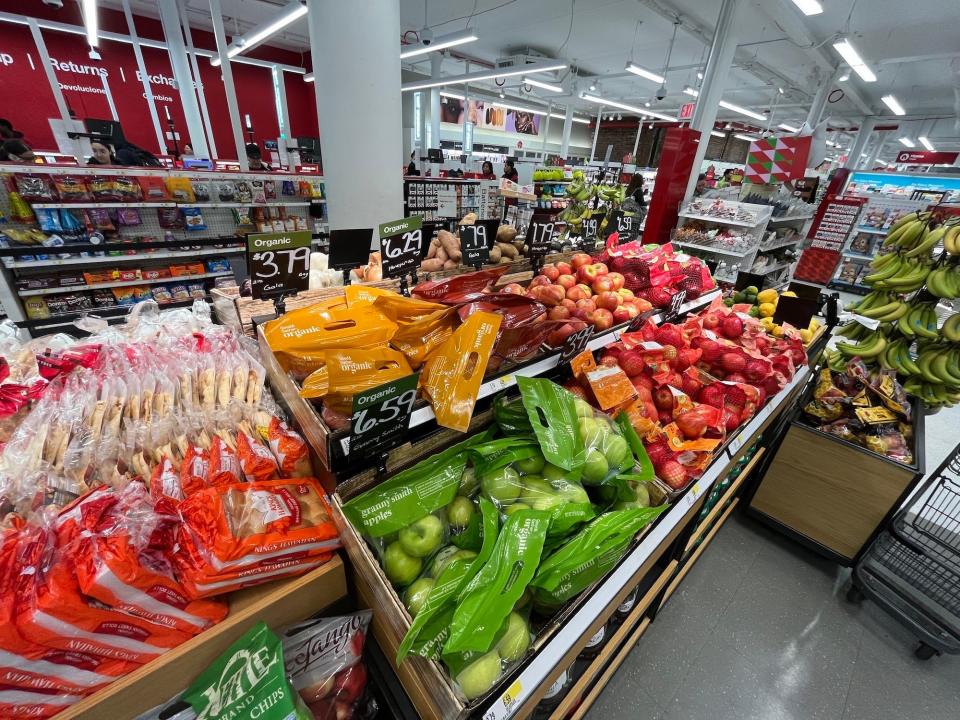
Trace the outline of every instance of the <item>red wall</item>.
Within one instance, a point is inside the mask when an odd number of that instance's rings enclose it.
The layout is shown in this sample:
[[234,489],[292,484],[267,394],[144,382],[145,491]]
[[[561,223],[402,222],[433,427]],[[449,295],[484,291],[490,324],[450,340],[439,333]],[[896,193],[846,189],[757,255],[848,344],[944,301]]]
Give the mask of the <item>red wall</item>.
[[[41,31],[50,57],[58,61],[55,72],[68,105],[79,118],[111,119],[110,110],[98,71],[104,72],[127,139],[154,152],[159,151],[141,81],[137,77],[137,66],[132,44],[101,39],[99,50],[103,59],[97,63],[88,59],[85,36],[46,29]],[[0,115],[9,119],[35,149],[56,150],[56,144],[47,119],[60,117],[29,28],[24,25],[0,22],[0,97],[5,98]],[[241,115],[250,114],[255,140],[275,139],[279,133],[270,69],[232,62],[234,81]],[[183,142],[188,136],[179,93],[174,87],[168,52],[154,48],[142,48],[163,131],[167,131],[164,110],[167,106]],[[202,57],[198,62],[218,157],[236,158],[221,71]],[[292,135],[318,136],[313,84],[303,82],[301,74],[283,73]],[[249,53],[253,57],[310,69],[309,55],[262,46]],[[69,2],[60,11],[36,2],[32,10],[34,17],[82,26],[77,3]],[[122,12],[100,9],[100,26],[103,30],[128,34]],[[137,33],[143,38],[164,40],[160,20],[135,16]],[[212,33],[192,30],[195,47],[212,50],[216,46]],[[0,0],[0,10],[16,13],[22,9],[22,1]],[[64,64],[74,62],[74,69]]]

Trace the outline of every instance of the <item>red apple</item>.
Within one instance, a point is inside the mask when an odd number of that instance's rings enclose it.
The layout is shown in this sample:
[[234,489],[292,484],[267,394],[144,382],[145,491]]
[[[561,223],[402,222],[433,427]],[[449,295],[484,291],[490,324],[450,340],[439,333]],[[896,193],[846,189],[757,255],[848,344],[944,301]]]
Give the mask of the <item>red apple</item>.
[[632,319],[638,316],[640,312],[635,304],[629,302],[625,302],[621,307],[627,312],[629,319]]
[[566,291],[566,298],[574,302],[587,299],[592,295],[589,291],[585,291],[582,286],[576,285]]
[[523,286],[517,283],[509,283],[499,291],[505,293],[522,295],[525,294],[526,290]]
[[543,285],[550,285],[551,281],[546,277],[542,275],[538,275],[532,279],[527,289]]
[[567,337],[575,331],[575,326],[570,323],[566,323],[557,329],[549,333],[546,343],[552,347],[559,347],[566,341]]
[[601,357],[600,364],[605,366],[612,367],[618,367],[619,365],[618,360],[616,356],[611,354],[606,354]]
[[612,312],[618,308],[621,303],[621,299],[615,292],[609,291],[600,292],[596,301],[597,307],[606,309]]
[[720,316],[715,313],[709,313],[703,316],[702,323],[704,329],[716,330],[720,323]]
[[637,298],[633,301],[633,305],[637,308],[640,313],[646,312],[652,309],[652,305],[647,299]]
[[580,267],[591,264],[592,263],[592,259],[590,255],[585,253],[577,253],[572,256],[570,263],[572,270],[578,271]]
[[585,284],[590,285],[599,275],[596,264],[589,265],[584,265],[578,268],[577,273],[577,277],[579,281]]
[[351,705],[358,700],[366,685],[367,681],[367,671],[364,663],[359,663],[339,672],[335,676],[335,690],[334,694],[338,702],[342,702]]
[[559,278],[560,273],[557,267],[553,264],[545,264],[541,270],[540,275],[541,275],[547,278],[552,282],[554,282]]
[[610,311],[602,308],[599,308],[593,312],[592,321],[595,328],[600,331],[608,329],[613,326],[613,316]]
[[624,305],[617,308],[613,311],[613,316],[615,324],[621,324],[627,322],[635,316],[629,313],[628,306]]
[[593,297],[593,292],[591,286],[587,283],[578,283],[577,287],[581,288],[584,292],[587,298]]
[[559,262],[555,264],[561,275],[568,274],[573,274],[574,271],[570,264],[565,262]]
[[596,305],[593,299],[588,298],[586,299],[578,300],[576,303],[577,310],[587,310],[590,312],[596,311]]
[[562,274],[556,279],[556,284],[564,288],[565,290],[573,287],[577,284],[577,280],[573,275],[569,274]]
[[608,274],[609,278],[613,284],[613,290],[619,290],[624,287],[625,278],[621,273],[613,272]]
[[631,290],[622,287],[616,290],[616,291],[624,301],[630,301],[636,299],[634,294]]
[[612,281],[606,276],[600,276],[592,281],[591,287],[594,293],[599,295],[600,294],[614,290]]
[[569,320],[571,316],[570,310],[561,304],[550,309],[548,313],[549,320],[555,320],[559,321],[564,320]]
[[561,305],[569,310],[571,315],[576,308],[576,302],[572,299],[566,298],[561,301]]
[[673,395],[669,388],[665,385],[663,385],[656,389],[653,394],[654,402],[657,408],[662,411],[672,411],[673,407]]
[[601,262],[599,262],[594,264],[594,266],[597,270],[597,276],[603,276],[607,275],[609,271],[607,265]]

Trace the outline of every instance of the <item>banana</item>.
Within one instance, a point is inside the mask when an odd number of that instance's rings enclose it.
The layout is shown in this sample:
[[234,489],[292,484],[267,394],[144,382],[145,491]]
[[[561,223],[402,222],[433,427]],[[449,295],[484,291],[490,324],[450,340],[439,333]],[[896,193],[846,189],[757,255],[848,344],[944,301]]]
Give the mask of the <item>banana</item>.
[[941,329],[941,333],[944,338],[953,342],[960,342],[960,313],[956,313],[948,317]]
[[905,261],[903,257],[895,255],[893,260],[884,264],[883,267],[863,278],[862,282],[868,285],[872,286],[876,283],[898,275],[904,270]]
[[882,316],[874,317],[884,323],[892,323],[898,320],[909,312],[910,308],[910,305],[902,301],[897,301],[894,308],[888,313]]
[[835,347],[843,354],[848,357],[860,357],[865,359],[874,358],[885,349],[887,342],[885,337],[880,332],[875,332],[867,339],[856,345],[839,341]]
[[891,319],[897,319],[902,315],[897,315],[893,318],[884,318],[893,311],[899,311],[904,304],[901,300],[895,300],[886,304],[864,310],[857,313],[862,316],[873,319],[880,319],[883,321],[887,321]]
[[911,258],[916,257],[924,257],[930,254],[932,250],[942,239],[947,229],[946,226],[941,226],[927,233],[919,243],[905,253],[905,257]]
[[888,263],[900,257],[895,251],[876,256],[869,264],[871,268],[878,270],[880,269]]
[[888,279],[879,282],[877,286],[897,292],[911,292],[922,287],[925,280],[930,271],[929,267],[921,263],[917,263],[917,265],[911,267],[905,272]]
[[960,387],[960,377],[955,376],[950,372],[949,361],[950,348],[943,348],[933,353],[934,354],[928,366],[932,373],[939,378],[943,384],[953,387]]
[[920,371],[916,364],[910,356],[909,349],[906,341],[902,340],[897,343],[896,358],[896,364],[898,368],[898,372],[905,375],[912,376],[920,375]]
[[960,243],[958,243],[958,239],[960,239],[960,225],[954,225],[949,227],[944,237],[944,247],[947,253],[955,256],[960,254]]
[[902,248],[909,249],[913,248],[921,238],[927,229],[927,225],[925,221],[917,221],[906,226],[901,234],[896,238],[895,244]]
[[898,319],[896,325],[897,329],[900,334],[906,338],[910,338],[911,339],[915,337],[915,333],[910,325],[909,317],[909,313]]
[[920,374],[924,381],[936,385],[942,385],[944,381],[941,377],[934,373],[930,366],[934,358],[934,352],[927,352],[919,354],[916,363],[920,371]]

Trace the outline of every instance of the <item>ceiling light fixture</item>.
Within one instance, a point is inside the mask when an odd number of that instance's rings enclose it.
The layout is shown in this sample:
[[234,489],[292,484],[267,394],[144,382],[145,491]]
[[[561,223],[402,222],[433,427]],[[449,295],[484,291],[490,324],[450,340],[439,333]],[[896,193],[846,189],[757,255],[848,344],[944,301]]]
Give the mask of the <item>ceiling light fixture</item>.
[[648,108],[651,107],[651,102],[649,101],[645,101],[643,106]]
[[784,90],[782,87],[778,87],[778,93],[782,95],[783,93],[784,95]]
[[426,89],[448,85],[466,84],[490,79],[567,69],[568,63],[548,62],[539,63],[529,63],[518,69],[509,69],[505,68],[481,71],[458,76],[410,82],[402,85],[401,90],[405,92]]
[[[228,58],[232,58],[257,46],[271,36],[289,25],[308,13],[308,7],[298,2],[292,2],[286,6],[274,20],[249,35],[243,36],[234,40],[228,48],[227,53]],[[211,59],[211,65],[220,66],[220,58],[217,56]]]
[[823,13],[823,8],[819,0],[791,0],[804,15],[809,16],[815,15]]
[[761,121],[766,120],[766,117],[763,115],[742,107],[725,101],[721,101],[717,104],[721,107],[754,119]]
[[897,99],[891,93],[880,98],[895,115],[901,116],[906,114],[904,109]]
[[635,64],[632,62],[627,62],[625,70],[639,76],[650,80],[661,85],[665,82],[665,78],[662,76]]
[[422,55],[432,52],[472,42],[479,39],[470,28],[454,33],[434,38],[432,42],[428,45],[420,45],[412,48],[412,44],[405,47],[409,49],[402,49],[400,56],[401,59]]
[[498,95],[501,99],[505,99],[505,93],[501,90],[498,94]]
[[778,125],[779,128],[789,132],[795,133],[799,131],[799,128],[790,125],[785,123],[782,123]]
[[849,68],[848,70],[844,70],[840,76],[838,78],[838,82],[844,82],[848,81],[850,77],[850,73]]
[[908,148],[913,148],[916,146],[912,139],[908,137],[899,137],[899,142]]
[[92,47],[97,47],[99,42],[98,33],[98,28],[97,5],[96,0],[82,0],[82,12],[84,23],[86,28],[87,42]]
[[688,85],[683,87],[683,93],[689,95],[693,97],[699,97],[699,92]]
[[738,133],[733,136],[738,139],[750,142],[753,142],[757,140],[757,138],[747,135]]
[[527,77],[522,77],[522,83],[553,92],[558,93],[564,92],[564,88],[558,85],[541,81]]
[[878,159],[877,158],[876,163],[884,167],[888,167],[889,165],[890,164],[883,160]]
[[312,72],[310,73],[306,73],[303,77],[303,81],[306,82],[311,83],[315,81],[315,77],[313,73]]
[[465,96],[461,94],[444,91],[440,91],[439,95],[442,97],[446,97],[454,99],[463,100],[465,99]]
[[703,73],[699,71],[696,74],[698,79],[702,80],[704,77]]
[[587,94],[580,94],[582,99],[602,105],[607,105],[640,115],[653,117],[672,122],[678,122],[677,118],[655,112],[650,110]]
[[589,90],[592,92],[596,91],[597,90],[597,86],[595,84],[591,83],[589,86]]
[[712,136],[721,138],[725,138],[727,137],[726,133],[721,132],[716,130],[711,130],[710,133]]
[[875,82],[877,77],[864,61],[848,39],[845,38],[832,44],[834,48],[858,75],[864,82]]
[[919,136],[918,140],[922,146],[923,145],[925,149],[931,152],[936,152],[935,148],[926,136]]

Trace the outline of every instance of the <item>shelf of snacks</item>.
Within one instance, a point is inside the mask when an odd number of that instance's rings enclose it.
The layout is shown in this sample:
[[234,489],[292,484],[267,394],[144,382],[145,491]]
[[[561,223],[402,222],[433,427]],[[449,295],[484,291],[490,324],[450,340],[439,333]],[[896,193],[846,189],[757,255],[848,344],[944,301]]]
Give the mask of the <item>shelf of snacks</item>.
[[314,476],[309,445],[287,422],[271,392],[252,343],[230,329],[211,323],[206,306],[168,311],[146,302],[132,320],[79,342],[61,334],[21,343],[9,334],[3,347],[10,372],[3,386],[8,399],[0,426],[5,473],[0,542],[0,595],[18,600],[0,608],[0,647],[8,691],[0,701],[0,716],[43,717],[61,711],[64,718],[135,717],[181,692],[220,653],[261,620],[280,631],[347,595],[338,535],[324,489]]
[[[649,623],[645,613],[696,557],[672,558],[666,553],[685,532],[694,532],[711,487],[727,475],[793,401],[810,377],[799,338],[773,338],[755,321],[717,302],[679,325],[647,323],[593,355],[576,357],[567,391],[543,378],[520,378],[520,398],[503,395],[466,437],[451,438],[444,446],[414,447],[401,468],[361,473],[340,484],[333,500],[337,521],[356,574],[359,597],[377,610],[372,629],[421,717],[527,717],[563,673],[583,672],[577,656],[600,650],[609,636],[620,640]],[[612,618],[641,584],[639,607]],[[481,525],[495,530],[500,518],[505,524],[495,539],[474,534]],[[716,524],[702,536],[701,549],[712,539]],[[515,565],[524,569],[518,582],[508,576]],[[555,528],[548,551],[543,550],[549,526]],[[561,527],[543,521],[555,516],[566,520]],[[475,552],[486,562],[477,575]],[[612,481],[626,467],[628,477]],[[609,541],[598,552],[597,538]]]
[[[212,281],[229,270],[225,257],[241,252],[244,235],[253,232],[308,230],[323,234],[325,209],[323,177],[311,174],[218,172],[99,166],[61,167],[27,165],[4,167],[0,209],[9,220],[0,234],[4,265],[9,271],[0,282],[0,300],[15,321],[43,319],[71,310],[112,308],[153,298],[161,303],[184,299],[180,285],[165,286],[153,292],[90,295],[82,292],[140,286],[103,285],[85,289],[70,274],[57,274],[50,269],[66,265],[81,271],[83,267],[143,260],[136,277],[115,277],[120,283],[140,278],[140,273],[163,276],[167,266],[152,263],[167,258],[190,257],[189,249],[200,249],[193,257],[211,257],[203,271],[193,273],[186,291],[192,296],[208,293]],[[47,309],[28,299],[40,295],[58,295],[47,287],[64,286],[64,302]]]

